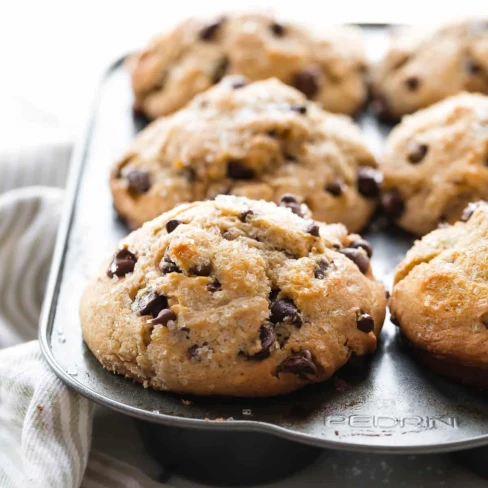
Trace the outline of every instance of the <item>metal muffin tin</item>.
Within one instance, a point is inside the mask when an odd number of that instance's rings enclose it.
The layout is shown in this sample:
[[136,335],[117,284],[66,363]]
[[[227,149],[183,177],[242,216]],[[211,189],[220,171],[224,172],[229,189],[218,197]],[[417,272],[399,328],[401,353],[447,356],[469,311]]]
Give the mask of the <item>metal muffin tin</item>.
[[[59,377],[78,392],[96,402],[150,423],[209,431],[218,431],[236,435],[240,431],[268,434],[314,446],[356,451],[415,454],[451,451],[488,444],[488,396],[452,383],[419,366],[403,348],[397,329],[387,318],[377,353],[359,372],[339,371],[335,379],[281,397],[258,399],[199,398],[154,391],[104,370],[83,342],[78,317],[78,308],[81,292],[104,258],[127,232],[126,227],[115,218],[107,179],[112,163],[125,149],[133,137],[144,125],[144,121],[133,117],[131,106],[132,99],[128,76],[120,59],[109,70],[103,80],[84,137],[75,154],[65,211],[60,230],[40,327],[40,341],[46,359]],[[414,240],[408,235],[377,223],[364,235],[374,246],[373,266],[376,277],[391,287],[393,270]],[[370,115],[364,114],[358,119],[373,149],[377,151],[386,131]],[[384,46],[385,29],[371,26],[367,31],[369,45],[376,54],[378,46]]]

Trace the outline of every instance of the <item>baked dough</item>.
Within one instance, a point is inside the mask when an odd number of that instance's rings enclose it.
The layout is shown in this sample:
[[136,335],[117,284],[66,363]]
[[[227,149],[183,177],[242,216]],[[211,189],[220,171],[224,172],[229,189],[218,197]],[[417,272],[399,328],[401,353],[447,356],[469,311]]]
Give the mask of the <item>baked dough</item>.
[[484,95],[464,93],[454,96],[405,118],[392,132],[386,141],[384,156],[379,160],[384,179],[382,202],[385,213],[401,227],[417,235],[423,235],[434,229],[441,223],[453,223],[460,219],[463,210],[469,202],[488,198],[488,97]]
[[216,86],[195,98],[187,107],[172,115],[155,121],[139,134],[130,148],[116,165],[110,181],[116,210],[134,228],[181,203],[214,198],[218,194],[232,194],[278,202],[291,193],[298,202],[297,211],[302,203],[307,203],[315,219],[327,222],[342,222],[352,231],[358,231],[366,224],[374,210],[379,196],[381,176],[376,169],[376,161],[363,141],[359,130],[347,116],[330,114],[305,98],[302,93],[274,79],[247,84],[241,77],[228,77]]
[[308,384],[326,380],[352,357],[374,353],[384,318],[386,301],[384,287],[374,279],[369,260],[372,251],[369,244],[356,235],[348,233],[342,224],[324,225],[296,215],[292,207],[280,207],[272,203],[231,196],[218,196],[215,200],[182,205],[148,223],[121,241],[116,252],[105,262],[99,275],[85,288],[80,307],[81,325],[85,341],[98,360],[108,369],[155,389],[203,395],[266,396],[290,392]]
[[392,317],[400,326],[402,332],[418,357],[425,363],[440,373],[466,384],[484,388],[488,387],[488,204],[484,202],[471,203],[464,212],[463,221],[434,231],[415,243],[395,272],[395,282],[390,302]]
[[130,64],[135,101],[134,108],[152,118],[169,114],[183,107],[197,94],[211,87],[225,75],[234,74],[243,75],[253,81],[274,77],[301,90],[308,97],[322,104],[325,109],[335,112],[352,114],[362,106],[366,98],[365,71],[366,64],[364,43],[361,30],[352,26],[326,27],[314,32],[310,29],[276,19],[270,15],[257,13],[219,15],[211,18],[192,18],[183,22],[172,30],[153,39],[149,45],[132,59]]

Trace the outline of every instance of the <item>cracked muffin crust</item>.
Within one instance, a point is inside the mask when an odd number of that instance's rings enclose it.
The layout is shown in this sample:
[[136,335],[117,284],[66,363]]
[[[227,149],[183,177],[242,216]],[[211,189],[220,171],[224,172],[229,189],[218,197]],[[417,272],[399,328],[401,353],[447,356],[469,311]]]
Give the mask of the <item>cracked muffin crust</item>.
[[384,155],[379,161],[383,176],[383,187],[382,202],[385,213],[401,227],[417,235],[422,235],[434,229],[442,222],[452,223],[460,219],[464,207],[470,202],[488,198],[488,96],[464,93],[454,96],[405,118],[392,132],[386,142]]
[[364,74],[366,64],[363,40],[360,29],[353,27],[328,27],[314,33],[309,29],[290,23],[283,23],[268,15],[256,13],[252,14],[232,14],[210,18],[192,18],[185,21],[169,32],[154,38],[150,44],[132,59],[130,64],[135,110],[145,113],[150,119],[171,113],[183,107],[196,95],[218,82],[224,75],[233,74],[243,75],[254,81],[275,77],[300,90],[308,97],[321,103],[325,109],[335,112],[352,114],[362,106],[366,97]]
[[182,205],[148,223],[122,240],[116,252],[105,262],[99,276],[85,288],[80,307],[81,324],[85,341],[100,362],[108,369],[156,389],[203,395],[267,396],[290,392],[308,384],[326,380],[353,356],[362,356],[374,352],[385,315],[386,300],[384,287],[374,279],[370,265],[371,246],[357,235],[349,234],[342,224],[324,225],[296,215],[291,207],[280,207],[272,203],[231,196],[218,196],[215,200]]
[[473,20],[453,23],[434,29],[398,29],[392,32],[389,49],[383,60],[371,70],[372,74],[373,110],[383,119],[397,120],[402,116],[416,111],[462,91],[477,92],[488,94],[488,20]]
[[342,222],[352,231],[357,231],[366,224],[376,205],[381,177],[376,169],[376,161],[362,140],[359,130],[348,117],[325,112],[305,98],[300,92],[274,79],[247,84],[242,77],[228,77],[215,87],[195,98],[187,107],[172,115],[155,121],[139,134],[130,148],[113,170],[110,182],[116,210],[134,228],[181,203],[214,198],[218,194],[232,194],[278,202],[287,194],[294,194],[298,204],[306,203],[316,219],[328,222]]
[[440,373],[463,383],[485,388],[488,386],[488,205],[485,201],[469,204],[463,215],[465,221],[433,231],[414,245],[396,271],[393,292],[389,304],[393,320],[397,322],[418,357],[425,363]]

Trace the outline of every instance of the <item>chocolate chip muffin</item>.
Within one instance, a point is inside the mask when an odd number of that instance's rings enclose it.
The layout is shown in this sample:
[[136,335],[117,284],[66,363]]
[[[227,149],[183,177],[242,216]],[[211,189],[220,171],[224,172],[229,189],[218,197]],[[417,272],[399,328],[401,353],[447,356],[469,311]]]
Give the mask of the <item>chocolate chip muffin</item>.
[[328,222],[342,222],[352,231],[357,231],[366,224],[376,205],[381,177],[377,170],[374,158],[363,142],[358,129],[347,116],[326,113],[298,91],[274,79],[247,84],[242,77],[228,77],[215,87],[195,98],[187,107],[172,115],[155,121],[138,135],[132,146],[116,165],[111,178],[111,186],[116,210],[134,228],[181,203],[214,198],[218,194],[232,194],[278,202],[285,204],[294,199],[296,212],[300,214],[300,203],[307,203],[316,219]]
[[459,94],[405,118],[391,133],[386,143],[385,152],[380,164],[384,176],[382,201],[385,212],[403,228],[415,234],[422,235],[436,228],[439,223],[453,223],[459,219],[465,206],[470,202],[488,198],[488,96],[476,94]]
[[488,388],[488,204],[484,202],[471,203],[465,211],[462,222],[433,231],[416,243],[396,270],[394,287],[390,303],[391,312],[418,357],[437,371],[463,383]]
[[151,43],[131,60],[130,65],[135,100],[134,108],[152,118],[169,114],[183,107],[197,94],[209,88],[228,74],[241,74],[254,81],[275,77],[299,89],[308,97],[321,103],[325,109],[335,112],[351,114],[363,104],[366,97],[364,74],[366,64],[364,46],[361,31],[353,27],[324,28],[314,33],[311,29],[280,21],[268,15],[255,13],[251,14],[231,14],[209,18],[193,18],[185,21],[169,32],[153,39]]
[[453,23],[436,29],[398,29],[392,32],[389,49],[385,57],[372,71],[374,100],[371,106],[382,119],[396,119],[463,91],[488,93],[488,21],[477,20]]
[[99,276],[87,286],[81,301],[81,325],[86,343],[101,363],[108,369],[156,389],[203,395],[268,396],[290,392],[308,384],[326,380],[352,357],[374,353],[384,318],[386,302],[384,287],[374,279],[369,260],[371,246],[357,235],[349,234],[342,224],[325,225],[296,215],[293,205],[280,207],[272,203],[233,196],[218,196],[215,200],[182,205],[160,216],[126,237],[103,266]]

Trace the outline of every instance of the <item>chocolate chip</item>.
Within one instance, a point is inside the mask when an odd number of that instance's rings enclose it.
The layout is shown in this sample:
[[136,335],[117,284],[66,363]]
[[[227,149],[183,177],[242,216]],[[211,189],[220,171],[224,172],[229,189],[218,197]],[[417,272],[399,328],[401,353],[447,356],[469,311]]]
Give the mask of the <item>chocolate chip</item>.
[[281,364],[280,369],[282,372],[294,374],[307,377],[312,376],[316,376],[318,371],[316,366],[313,361],[311,353],[309,350],[304,350],[299,352],[292,355],[288,358]]
[[389,219],[394,220],[399,218],[404,213],[405,209],[405,204],[403,199],[397,190],[393,189],[386,192],[382,197],[382,207],[385,214]]
[[469,60],[465,62],[464,67],[467,72],[471,75],[475,76],[480,75],[483,71],[483,69],[481,65],[473,61]]
[[246,222],[248,219],[248,218],[253,216],[254,214],[255,213],[251,210],[247,210],[243,212],[242,212],[239,218],[242,222]]
[[192,359],[199,359],[198,350],[201,347],[197,344],[194,345],[188,348],[187,353],[189,358]]
[[307,232],[313,236],[318,237],[319,237],[319,233],[320,229],[318,225],[314,223],[311,223],[307,228]]
[[298,113],[303,115],[307,113],[307,108],[305,105],[301,105],[293,104],[294,105],[290,105],[290,110]]
[[260,327],[259,336],[261,344],[261,350],[252,356],[253,358],[258,359],[263,359],[269,357],[270,353],[270,349],[276,341],[276,334],[272,325],[271,324],[267,324]]
[[353,248],[355,249],[360,248],[364,249],[366,252],[368,257],[371,258],[373,253],[373,249],[370,243],[367,241],[363,239],[359,239],[348,245],[350,246],[347,247]]
[[374,198],[378,196],[380,191],[381,175],[377,169],[367,166],[359,167],[357,175],[357,184],[358,190],[360,194],[367,198]]
[[199,263],[194,266],[190,267],[189,272],[191,274],[198,276],[207,276],[211,275],[212,267],[211,263]]
[[277,131],[273,129],[272,130],[268,130],[267,133],[268,136],[274,138],[277,136]]
[[481,206],[481,202],[473,202],[468,204],[468,205],[464,210],[462,214],[461,219],[462,221],[466,222],[471,218],[473,214],[477,209],[477,208]]
[[423,160],[427,153],[429,148],[427,144],[410,141],[407,146],[407,157],[410,163],[417,164]]
[[326,185],[325,190],[327,192],[337,197],[342,195],[344,191],[344,187],[342,183],[338,180],[336,180]]
[[188,168],[183,171],[182,174],[189,183],[192,183],[196,181],[196,171],[192,168]]
[[246,167],[241,161],[235,160],[230,160],[227,164],[227,176],[232,179],[242,179],[246,180],[254,178],[254,171],[251,169]]
[[284,207],[289,208],[292,212],[301,217],[303,217],[303,213],[302,212],[301,207],[297,200],[293,195],[289,194],[284,194],[280,199],[278,203],[278,205]]
[[317,263],[315,268],[314,275],[316,279],[324,279],[326,275],[327,270],[331,267],[331,265],[325,258],[321,258]]
[[284,322],[289,322],[298,327],[301,327],[302,321],[297,308],[294,303],[291,299],[279,299],[272,305],[271,310],[270,320],[273,324]]
[[152,315],[154,318],[158,316],[159,312],[164,309],[168,306],[167,298],[163,295],[159,295],[154,291],[150,291],[152,292],[147,293],[138,299],[135,307],[137,311],[140,315]]
[[357,317],[356,322],[357,329],[363,332],[368,333],[374,330],[374,321],[373,317],[368,314],[364,313],[362,313]]
[[285,194],[280,198],[279,203],[280,204],[285,204],[285,205],[289,203],[298,203],[298,202],[295,196],[291,194]]
[[291,81],[291,85],[303,93],[309,98],[313,97],[318,93],[319,87],[319,80],[320,72],[317,67],[310,67],[299,72],[294,75]]
[[170,219],[166,224],[166,229],[168,233],[172,233],[182,222],[180,220],[176,219]]
[[410,91],[415,91],[418,89],[420,82],[419,78],[415,76],[411,76],[405,79],[405,84]]
[[283,25],[276,22],[274,22],[270,25],[270,29],[273,34],[277,37],[283,37],[285,34],[286,30],[284,26]]
[[214,279],[212,282],[207,285],[207,290],[212,293],[220,290],[221,288],[221,284],[217,278],[214,278]]
[[300,204],[290,203],[286,205],[286,208],[289,208],[292,212],[300,217],[303,217],[303,213],[302,212]]
[[150,188],[150,182],[149,173],[144,170],[132,170],[125,175],[126,180],[127,179],[129,190],[134,193],[141,194],[146,193]]
[[285,249],[281,249],[281,253],[282,251],[288,259],[298,259],[298,258],[295,254],[290,251]]
[[391,299],[390,298],[390,292],[387,290],[385,290],[385,295],[387,300]]
[[219,82],[225,75],[228,69],[230,62],[228,58],[224,57],[217,63],[214,69],[212,76],[212,82],[215,84]]
[[131,252],[126,248],[124,248],[117,251],[114,256],[113,260],[106,274],[111,278],[115,275],[119,277],[122,277],[129,273],[133,272],[135,265],[137,261],[137,257]]
[[161,262],[160,265],[160,269],[164,274],[168,274],[176,272],[177,273],[181,273],[181,269],[167,256],[165,256]]
[[339,252],[343,254],[357,265],[357,266],[364,275],[369,268],[370,263],[369,259],[366,254],[357,249],[349,248],[345,248],[339,251]]
[[378,95],[371,101],[371,109],[377,116],[379,118],[385,121],[391,121],[395,119],[393,115],[391,110],[390,105],[386,97],[382,95]]
[[158,313],[158,314],[156,318],[152,319],[151,323],[154,324],[161,324],[159,325],[167,326],[170,321],[177,321],[177,316],[171,309],[167,308],[162,310]]
[[271,290],[269,295],[269,299],[271,303],[274,303],[278,296],[281,290],[278,288],[276,288]]
[[[188,356],[192,361],[193,362],[200,362],[202,359],[202,355],[208,355],[208,353],[213,353],[213,348],[209,347],[207,342],[204,342],[202,345],[196,344],[188,348],[187,352]],[[210,358],[209,356],[206,357]]]
[[283,155],[285,160],[292,162],[296,162],[297,160],[297,159],[294,155],[285,152]]
[[209,24],[201,29],[199,35],[200,39],[204,41],[209,41],[213,39],[218,30],[222,24],[224,19],[221,18],[216,21]]

